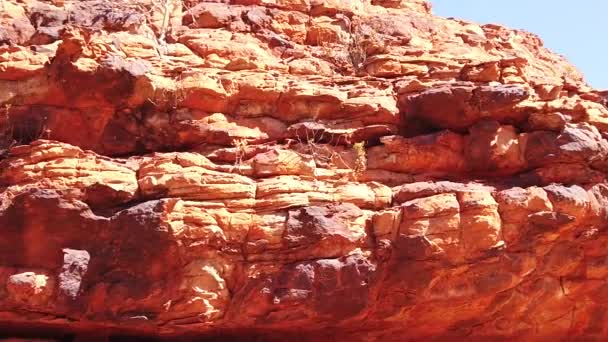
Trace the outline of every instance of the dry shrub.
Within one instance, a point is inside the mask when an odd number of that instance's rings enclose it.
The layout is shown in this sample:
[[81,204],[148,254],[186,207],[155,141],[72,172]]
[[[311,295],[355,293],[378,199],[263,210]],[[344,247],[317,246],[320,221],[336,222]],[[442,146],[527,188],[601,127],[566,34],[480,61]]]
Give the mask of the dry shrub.
[[249,144],[249,143],[246,139],[242,138],[241,139],[237,139],[233,141],[233,144],[236,150],[235,153],[235,162],[233,166],[232,170],[233,172],[235,168],[238,172],[240,172],[243,161],[247,151],[246,151]]
[[363,23],[361,19],[354,18],[352,19],[347,19],[349,39],[347,46],[333,43],[328,39],[323,39],[323,36],[319,37],[319,45],[321,49],[321,57],[336,66],[339,71],[343,73],[350,73],[359,74],[364,72],[367,60],[371,56],[377,54],[386,53],[388,46],[381,34],[375,29],[368,25]]
[[45,123],[46,117],[33,115],[19,117],[18,120],[11,116],[11,104],[6,104],[2,110],[2,114],[0,117],[0,158],[6,157],[11,147],[19,145],[26,145],[36,140],[43,138],[47,139],[50,138],[50,132]]

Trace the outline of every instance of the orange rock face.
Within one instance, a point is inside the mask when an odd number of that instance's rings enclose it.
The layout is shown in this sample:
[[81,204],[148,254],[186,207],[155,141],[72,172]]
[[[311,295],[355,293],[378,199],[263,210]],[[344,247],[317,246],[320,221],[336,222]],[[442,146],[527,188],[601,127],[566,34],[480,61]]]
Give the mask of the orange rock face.
[[191,0],[81,1],[2,0],[0,16],[0,332],[1,336],[105,338],[114,336],[217,339],[397,341],[433,338],[541,340],[566,337],[603,339],[607,336],[608,254],[608,154],[608,94],[588,88],[577,71],[563,59],[544,48],[540,39],[530,33],[432,16],[430,5],[421,0],[258,0],[204,1]]

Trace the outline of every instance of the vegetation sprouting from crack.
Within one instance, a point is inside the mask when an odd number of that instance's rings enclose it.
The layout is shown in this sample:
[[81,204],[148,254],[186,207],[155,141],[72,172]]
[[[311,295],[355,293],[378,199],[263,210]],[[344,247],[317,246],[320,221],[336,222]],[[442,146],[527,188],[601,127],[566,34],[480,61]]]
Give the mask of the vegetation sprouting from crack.
[[9,151],[13,146],[29,144],[34,141],[42,138],[48,140],[51,136],[51,131],[47,127],[46,123],[47,117],[45,116],[33,116],[20,118],[20,120],[14,120],[11,116],[12,104],[5,104],[1,111],[0,122],[0,159],[1,159],[7,156]]
[[355,163],[353,171],[355,172],[355,175],[359,175],[367,169],[367,155],[365,147],[365,142],[357,142],[352,145],[353,149],[355,153]]
[[240,138],[242,139],[236,139],[232,142],[235,148],[235,161],[233,167],[231,171],[234,172],[235,168],[240,173],[241,169],[247,151],[247,147],[249,143],[246,139]]
[[2,111],[2,116],[0,119],[0,159],[4,158],[8,153],[9,149],[16,144],[13,135],[13,128],[9,120],[9,114],[11,106],[10,104],[6,104]]
[[[350,136],[338,136],[333,134],[329,134],[324,131],[318,130],[313,130],[310,132],[304,129],[304,133],[297,133],[296,138],[304,153],[311,156],[316,166],[332,169],[340,168],[352,171],[352,177],[358,178],[367,168],[367,154],[364,141],[356,142],[351,142]],[[341,146],[345,143],[350,147],[350,151],[347,149],[340,151]],[[345,159],[345,155],[351,156]]]
[[328,61],[337,67],[341,73],[346,74],[351,73],[358,74],[365,73],[365,69],[368,59],[373,55],[386,52],[387,46],[386,42],[377,30],[366,24],[359,18],[344,18],[348,36],[346,44],[337,44],[328,32],[320,31],[317,44],[321,49],[321,57]]

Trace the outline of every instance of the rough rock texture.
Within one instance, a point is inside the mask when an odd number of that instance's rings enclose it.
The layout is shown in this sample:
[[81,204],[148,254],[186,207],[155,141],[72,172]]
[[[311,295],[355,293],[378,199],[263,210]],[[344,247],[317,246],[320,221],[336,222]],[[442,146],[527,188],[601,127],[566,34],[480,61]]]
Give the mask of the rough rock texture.
[[608,335],[608,189],[607,94],[588,88],[572,65],[543,47],[540,39],[530,33],[432,16],[430,6],[422,0],[193,0],[80,1],[1,0],[0,21],[0,325],[8,335],[36,337],[77,336],[83,340],[112,336],[171,338],[214,337],[247,340],[324,339],[353,341],[485,338],[542,339],[570,337],[602,339]]

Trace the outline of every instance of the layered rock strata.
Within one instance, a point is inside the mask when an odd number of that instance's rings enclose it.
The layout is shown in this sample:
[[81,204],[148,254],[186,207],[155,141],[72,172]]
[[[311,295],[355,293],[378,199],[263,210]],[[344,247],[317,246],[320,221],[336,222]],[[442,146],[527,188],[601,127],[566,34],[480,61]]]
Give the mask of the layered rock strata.
[[212,2],[191,0],[79,1],[1,0],[0,25],[0,324],[7,334],[24,337],[50,336],[190,338],[284,339],[417,340],[432,337],[538,339],[560,337],[602,338],[607,335],[608,261],[607,94],[588,87],[574,67],[542,46],[542,40],[527,32],[433,16],[429,4],[420,0],[237,0]]

